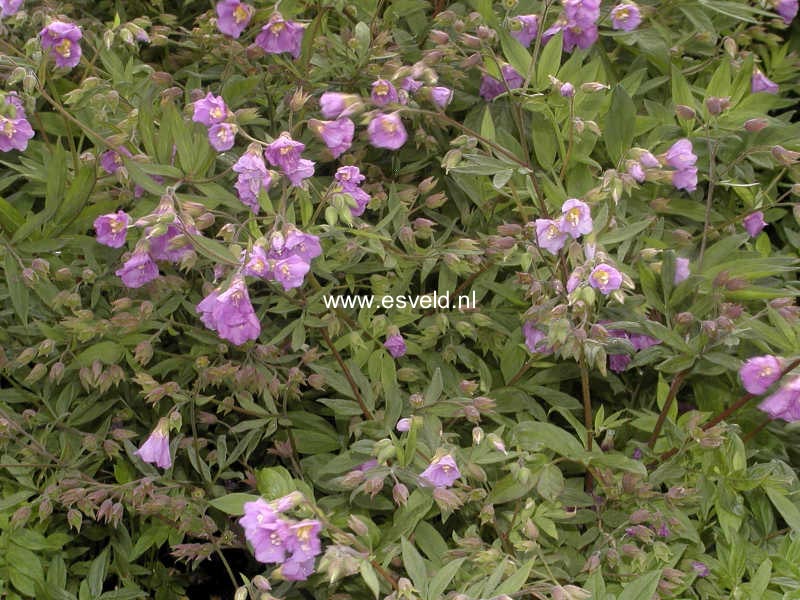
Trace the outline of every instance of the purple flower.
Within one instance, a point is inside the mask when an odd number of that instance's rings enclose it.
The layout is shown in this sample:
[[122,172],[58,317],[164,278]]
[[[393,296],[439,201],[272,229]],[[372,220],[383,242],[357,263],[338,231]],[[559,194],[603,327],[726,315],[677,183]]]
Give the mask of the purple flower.
[[393,358],[398,358],[404,356],[407,350],[404,338],[399,334],[393,334],[389,336],[383,344]]
[[154,464],[160,468],[167,469],[172,466],[169,444],[169,426],[167,418],[162,418],[156,427],[145,442],[135,453],[138,456],[146,463]]
[[628,173],[636,182],[641,183],[645,181],[646,177],[643,167],[641,163],[637,161],[630,161],[628,167]]
[[676,285],[686,280],[690,275],[690,266],[689,268],[690,259],[680,257],[675,259],[675,265],[674,278],[673,283]]
[[558,221],[547,219],[537,219],[535,223],[537,234],[537,239],[539,247],[546,250],[555,256],[563,247],[568,235],[560,230]]
[[781,16],[786,24],[789,25],[798,13],[798,0],[778,0],[774,10]]
[[600,10],[600,0],[564,0],[564,12],[568,22],[585,28],[595,24],[599,18]]
[[229,111],[227,106],[221,96],[215,96],[209,92],[205,98],[195,101],[193,105],[193,114],[192,121],[201,123],[207,127],[221,123],[227,118]]
[[575,88],[571,83],[567,82],[562,84],[559,89],[559,92],[561,96],[566,98],[570,98],[574,97],[575,93]]
[[157,278],[159,274],[158,267],[147,252],[140,250],[136,250],[131,256],[115,274],[121,278],[125,286],[129,288],[138,288]]
[[534,323],[530,321],[526,321],[522,327],[522,332],[525,339],[525,344],[529,351],[533,353],[549,354],[553,351],[547,344],[547,335],[541,330],[536,327]]
[[689,168],[674,171],[672,174],[672,183],[676,189],[692,192],[696,190],[698,180],[696,167],[687,167]]
[[645,150],[640,153],[638,160],[644,167],[649,168],[659,168],[661,165],[657,158],[650,152]]
[[233,165],[232,170],[239,174],[235,186],[240,200],[257,215],[259,207],[258,198],[261,190],[268,190],[272,181],[271,173],[267,170],[263,159],[258,151],[254,152],[248,151]]
[[365,180],[365,176],[360,173],[360,169],[356,166],[341,166],[336,172],[334,176],[335,180],[339,182],[344,190],[348,191],[360,185]]
[[511,35],[525,47],[529,47],[531,43],[536,37],[538,33],[539,23],[539,19],[538,15],[532,14],[527,15],[519,15],[514,17],[509,20],[509,31]]
[[[35,135],[23,112],[21,116],[10,118],[0,115],[0,151],[7,152],[13,149],[20,151],[24,151],[28,145],[28,141]],[[5,100],[8,104],[8,95]]]
[[360,100],[358,96],[351,94],[346,94],[334,92],[325,92],[320,98],[320,107],[322,115],[328,119],[334,119],[351,114],[359,104]]
[[238,129],[236,125],[232,123],[218,123],[210,127],[208,131],[208,136],[209,142],[214,149],[221,152],[230,150],[233,146],[235,141],[236,133]]
[[602,294],[607,295],[611,292],[620,288],[622,281],[622,277],[619,271],[610,265],[604,264],[600,264],[595,267],[590,274],[589,279],[589,284],[594,288],[599,290]]
[[566,200],[561,208],[562,216],[559,222],[559,227],[563,233],[567,233],[576,239],[583,235],[591,233],[593,226],[590,209],[587,204],[575,198]]
[[410,93],[415,93],[423,86],[423,82],[409,76],[405,77],[401,83],[401,89],[402,89]]
[[24,0],[0,0],[0,18],[4,18],[8,16],[12,16],[18,12]]
[[699,577],[708,577],[710,573],[709,569],[705,563],[697,561],[692,561],[691,566],[693,570],[697,575]]
[[284,244],[284,250],[292,253],[304,260],[308,262],[321,255],[322,251],[318,236],[305,233],[291,226],[286,234]]
[[637,5],[633,3],[623,3],[614,7],[610,13],[613,29],[629,32],[637,28],[642,21],[640,11]]
[[343,117],[333,121],[322,121],[314,119],[310,119],[308,123],[310,128],[319,136],[331,152],[334,159],[337,158],[342,154],[349,149],[352,144],[355,128],[353,121],[348,118]]
[[264,151],[264,155],[271,165],[279,167],[285,171],[287,171],[295,168],[301,159],[301,154],[306,147],[303,143],[293,140],[288,132],[284,132],[267,146]]
[[629,339],[635,350],[643,350],[653,346],[661,343],[660,341],[650,336],[643,334],[630,334]]
[[372,83],[371,99],[374,104],[381,107],[385,106],[388,104],[398,102],[398,94],[396,89],[392,83],[384,79],[379,79]]
[[479,93],[484,100],[489,101],[506,92],[507,90],[520,88],[524,82],[524,78],[510,65],[504,65],[501,69],[501,71],[505,84],[489,75],[484,75],[481,81],[480,89]]
[[217,27],[222,33],[237,39],[248,25],[252,17],[254,11],[253,7],[238,0],[222,0],[216,4],[217,22]]
[[795,376],[777,391],[765,399],[758,407],[762,411],[767,413],[772,419],[779,418],[791,422],[800,420],[800,376]]
[[618,373],[625,371],[628,366],[632,360],[630,356],[626,354],[612,354],[608,356],[609,362],[608,360],[609,368],[613,371]]
[[642,449],[637,447],[638,448],[635,448],[632,454],[632,458],[635,460],[641,460],[643,456],[643,452]]
[[273,269],[274,279],[286,290],[296,288],[302,285],[305,275],[310,271],[310,264],[305,260],[299,256],[293,254],[274,262]]
[[597,41],[599,34],[597,25],[591,24],[584,26],[576,23],[567,25],[564,30],[563,45],[565,51],[572,52],[577,47],[581,49],[588,49]]
[[129,218],[125,212],[120,210],[116,213],[111,213],[97,217],[94,222],[94,226],[98,243],[114,248],[121,248],[125,243]]
[[756,68],[751,78],[751,92],[754,93],[765,92],[771,94],[777,94],[779,91],[779,86],[768,78],[766,76],[760,69]]
[[315,169],[315,164],[313,161],[306,159],[301,159],[293,167],[284,170],[284,173],[287,177],[293,186],[300,186],[304,180],[313,176]]
[[391,113],[389,114],[380,114],[372,118],[367,129],[370,141],[373,146],[377,148],[384,148],[392,150],[396,150],[403,146],[407,140],[408,136],[401,119],[397,113]]
[[255,557],[259,562],[268,563],[281,563],[285,560],[288,553],[288,546],[292,537],[289,525],[267,502],[260,498],[253,502],[248,502],[243,504],[244,516],[238,521],[245,531],[245,537],[253,547]]
[[79,41],[82,37],[81,29],[73,24],[54,20],[40,31],[40,35],[42,47],[50,50],[50,54],[58,67],[73,68],[79,63],[82,52]]
[[461,475],[454,459],[449,453],[444,455],[435,457],[430,464],[419,476],[435,487],[450,487]]
[[396,425],[396,430],[399,432],[407,432],[411,429],[412,418],[401,418]]
[[449,88],[441,86],[430,88],[430,95],[432,102],[442,109],[446,108],[453,98],[453,91]]
[[670,535],[670,531],[666,523],[662,523],[659,527],[657,533],[660,537],[667,537]]
[[310,520],[308,519],[291,524],[289,528],[292,536],[289,540],[288,547],[292,553],[290,560],[295,562],[304,563],[318,555],[321,551],[321,544],[319,538],[319,533],[321,529],[321,523],[316,520]]
[[577,268],[572,272],[568,278],[566,286],[567,293],[572,293],[580,284],[583,273],[581,269]]
[[235,276],[229,288],[224,292],[220,293],[218,289],[211,293],[197,305],[196,310],[201,316],[201,320],[209,329],[216,330],[220,337],[231,342],[236,345],[240,345],[259,336],[261,328],[249,298],[248,289],[242,276]]
[[[165,233],[157,236],[149,237],[149,254],[155,260],[162,260],[174,263],[178,263],[193,251],[193,247],[189,239],[182,235],[181,222],[177,220],[168,225]],[[198,233],[196,228],[187,228],[188,232],[194,234]],[[145,232],[146,237],[153,230],[149,228]]]
[[261,31],[255,39],[255,43],[263,49],[267,53],[278,54],[286,52],[291,54],[295,59],[300,56],[302,40],[304,32],[304,26],[299,23],[291,21],[287,21],[278,13],[274,13],[267,24],[263,26]]
[[758,395],[765,393],[781,376],[782,364],[781,360],[777,357],[770,355],[755,357],[749,359],[743,363],[739,370],[739,376],[745,389],[751,394]]
[[697,156],[693,152],[693,147],[690,140],[684,138],[674,143],[666,153],[665,158],[668,165],[678,170],[683,170],[688,169],[694,166],[697,160]]
[[751,237],[756,237],[763,229],[766,225],[764,218],[763,212],[757,211],[752,213],[743,219],[743,224],[745,229]]
[[273,279],[274,277],[270,261],[264,248],[260,245],[254,245],[249,253],[247,261],[244,267],[244,271],[245,275],[257,277],[267,280]]
[[109,174],[115,174],[123,165],[122,154],[130,158],[131,154],[125,147],[121,147],[116,150],[108,150],[102,153],[100,157],[100,164],[104,171],[105,171]]

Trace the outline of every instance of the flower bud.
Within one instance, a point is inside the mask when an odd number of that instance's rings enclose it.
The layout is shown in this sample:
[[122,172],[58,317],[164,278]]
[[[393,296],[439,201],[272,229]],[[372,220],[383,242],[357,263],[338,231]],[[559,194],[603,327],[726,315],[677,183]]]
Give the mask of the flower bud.
[[398,482],[393,486],[392,495],[395,502],[398,506],[405,506],[408,500],[409,495],[409,491],[407,487],[403,484]]
[[369,532],[368,527],[364,521],[355,515],[351,514],[347,520],[348,527],[357,535],[362,537],[366,536]]
[[602,91],[610,89],[610,86],[599,82],[588,82],[581,85],[581,90],[584,92],[590,92],[590,93]]
[[450,40],[450,36],[444,31],[434,29],[429,32],[429,40],[433,43],[438,45],[442,45],[447,44]]
[[675,106],[675,113],[679,119],[690,120],[695,119],[696,115],[695,111],[691,107],[684,105],[680,104]]
[[730,97],[709,97],[706,101],[706,106],[710,114],[715,116],[720,114],[726,110],[730,107]]
[[58,361],[52,365],[48,376],[50,381],[56,383],[60,382],[64,374],[65,369],[65,365],[60,361]]
[[771,150],[773,157],[780,163],[786,166],[790,166],[798,162],[800,158],[800,152],[792,151],[785,148],[779,145],[775,145]]
[[769,122],[764,118],[754,118],[747,120],[744,124],[744,129],[749,132],[753,133],[758,132],[762,130],[768,126]]

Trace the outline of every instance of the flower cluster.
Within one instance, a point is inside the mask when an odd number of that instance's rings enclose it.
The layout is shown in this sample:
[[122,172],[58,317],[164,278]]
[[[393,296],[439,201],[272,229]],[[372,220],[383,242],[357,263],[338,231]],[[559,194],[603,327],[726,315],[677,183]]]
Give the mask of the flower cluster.
[[256,339],[260,335],[261,327],[250,300],[244,277],[238,275],[233,277],[229,286],[224,290],[217,288],[204,298],[196,307],[201,320],[206,327],[217,332],[220,337],[237,345],[241,345],[247,341]]
[[556,256],[563,247],[568,236],[577,239],[584,235],[591,233],[593,226],[590,209],[587,204],[577,199],[569,199],[561,206],[562,216],[559,220],[547,219],[536,219],[535,224],[538,246]]
[[299,521],[288,518],[282,514],[297,505],[299,494],[294,493],[272,502],[267,502],[262,498],[244,504],[244,516],[238,521],[244,529],[246,538],[253,548],[256,561],[278,564],[280,577],[289,581],[304,581],[314,572],[315,557],[321,553],[321,543],[319,537],[322,526],[319,521],[308,519]]
[[351,216],[361,216],[364,212],[370,200],[370,196],[360,188],[360,184],[364,181],[365,177],[360,172],[359,168],[355,166],[343,166],[336,171],[334,178],[337,183],[333,186],[332,193],[340,193],[349,197],[353,203],[350,207]]
[[293,140],[288,132],[284,132],[264,149],[264,156],[272,166],[280,168],[282,172],[288,179],[293,186],[299,186],[305,178],[313,177],[315,164],[312,160],[302,158],[301,154],[306,147],[303,143]]
[[247,256],[244,265],[244,274],[279,283],[286,290],[293,289],[302,285],[305,275],[310,271],[310,262],[322,253],[318,237],[310,234],[304,233],[293,226],[289,226],[283,233],[277,232],[272,234],[268,248],[258,244],[254,245]]
[[581,49],[588,49],[597,41],[599,33],[597,23],[600,13],[600,0],[564,0],[564,10],[562,16],[543,35],[543,40],[548,40],[563,30],[563,46],[566,51],[571,52],[577,47]]
[[21,100],[14,92],[6,93],[0,108],[0,151],[7,152],[13,149],[23,152],[27,147],[28,141],[35,135],[27,118]]
[[202,124],[208,128],[208,136],[209,142],[214,149],[220,152],[229,150],[233,147],[238,129],[236,124],[231,121],[233,115],[221,96],[215,96],[209,92],[205,97],[194,102],[193,108],[194,110],[192,120]]
[[333,158],[337,158],[351,147],[355,130],[355,125],[352,120],[346,117],[340,117],[335,120],[329,121],[310,119],[308,123],[310,128],[323,142],[330,151]]
[[257,146],[251,146],[239,159],[231,169],[238,174],[235,186],[239,199],[257,215],[259,211],[259,196],[262,190],[266,192],[271,186],[273,177],[271,172],[267,170],[266,165]]
[[692,192],[697,188],[697,168],[695,164],[697,160],[697,156],[693,153],[693,147],[690,140],[684,138],[674,143],[664,155],[666,164],[675,169],[672,173],[672,182],[676,189]]
[[53,21],[41,30],[40,35],[42,47],[50,51],[50,55],[54,60],[57,66],[70,69],[74,67],[79,63],[82,53],[81,47],[79,43],[82,37],[82,30],[74,24],[60,21]]
[[429,465],[419,476],[429,484],[435,487],[451,487],[457,479],[461,477],[456,461],[450,454],[442,454],[434,457]]
[[510,18],[508,24],[509,33],[525,47],[529,47],[538,34],[539,28],[539,15],[529,14],[527,15],[520,15]]

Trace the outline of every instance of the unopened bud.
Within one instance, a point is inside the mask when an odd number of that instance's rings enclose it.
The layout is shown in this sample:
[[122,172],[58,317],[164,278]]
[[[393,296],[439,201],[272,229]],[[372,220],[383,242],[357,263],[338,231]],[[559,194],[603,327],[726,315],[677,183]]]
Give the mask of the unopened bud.
[[584,92],[597,92],[606,90],[610,89],[610,86],[599,82],[588,82],[581,85],[581,90]]
[[405,506],[408,500],[409,494],[408,487],[401,483],[396,483],[393,488],[392,493],[393,498],[396,504],[400,506]]
[[686,120],[691,120],[695,118],[696,114],[694,110],[690,107],[685,105],[680,104],[675,106],[675,112],[678,118]]
[[362,537],[366,536],[369,532],[368,527],[365,522],[355,515],[351,514],[347,520],[348,527],[357,535]]
[[446,32],[439,30],[434,29],[429,32],[429,38],[431,42],[438,45],[442,45],[447,44],[450,40],[450,36]]
[[715,116],[720,114],[726,110],[730,107],[730,97],[709,97],[706,101],[706,105],[710,114]]
[[786,166],[790,166],[798,162],[800,158],[800,152],[792,151],[785,148],[779,145],[775,145],[771,150],[773,157],[780,163]]

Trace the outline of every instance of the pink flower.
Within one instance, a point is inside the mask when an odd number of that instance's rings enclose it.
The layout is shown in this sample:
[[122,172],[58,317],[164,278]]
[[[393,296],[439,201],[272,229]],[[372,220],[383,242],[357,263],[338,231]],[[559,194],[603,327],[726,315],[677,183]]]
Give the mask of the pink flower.
[[205,98],[195,101],[193,105],[193,114],[192,121],[201,123],[207,127],[221,123],[228,117],[229,110],[221,96],[215,96],[209,92]]
[[560,85],[559,92],[562,97],[568,98],[572,98],[575,94],[575,88],[571,83],[567,82]]
[[302,40],[304,32],[304,26],[298,22],[284,20],[280,13],[274,13],[267,24],[263,26],[261,31],[255,39],[255,43],[262,48],[265,52],[274,54],[287,53],[291,54],[295,59],[300,56]]
[[430,464],[420,475],[423,480],[436,487],[450,487],[461,475],[454,459],[450,454],[435,457]]
[[502,94],[506,93],[507,90],[520,88],[524,82],[524,78],[510,65],[504,65],[501,69],[504,83],[489,75],[484,75],[482,78],[479,93],[484,100],[490,101]]
[[136,250],[131,256],[115,274],[121,278],[126,287],[131,288],[138,288],[157,278],[159,274],[158,267],[147,252],[140,250]]
[[638,160],[644,167],[649,168],[659,168],[661,165],[657,158],[650,152],[645,150],[640,153]]
[[533,353],[549,354],[552,353],[552,349],[547,344],[547,337],[546,333],[536,327],[534,323],[527,320],[523,325],[522,328],[523,335],[525,339],[525,344],[529,351]]
[[388,104],[398,102],[398,94],[396,89],[392,83],[384,79],[379,79],[372,83],[371,98],[373,103],[378,106],[382,107]]
[[666,153],[665,158],[668,165],[676,169],[681,170],[687,169],[694,166],[697,160],[697,156],[693,152],[693,147],[690,140],[684,138],[674,143]]
[[21,7],[23,0],[0,0],[0,19],[9,16],[11,16],[17,13]]
[[628,173],[636,182],[641,183],[645,181],[646,175],[643,168],[641,163],[637,161],[630,161],[628,167]]
[[575,198],[566,200],[561,208],[562,214],[559,224],[561,231],[570,235],[575,239],[587,234],[591,233],[593,226],[590,209],[587,204]]
[[763,212],[757,211],[752,213],[743,219],[743,224],[745,229],[751,237],[756,237],[763,229],[767,224],[764,220]]
[[798,13],[798,0],[778,0],[774,10],[783,18],[785,24],[789,25]]
[[622,282],[622,278],[620,272],[612,266],[605,264],[600,264],[593,269],[589,277],[589,283],[591,287],[599,290],[602,294],[607,295],[611,292],[620,288]]
[[125,212],[120,210],[116,213],[111,213],[97,217],[94,222],[94,226],[98,243],[114,248],[121,248],[125,243],[129,218]]
[[781,377],[782,363],[780,358],[770,355],[751,358],[744,362],[739,371],[739,376],[745,389],[752,394],[759,395],[765,392]]
[[441,86],[437,86],[430,89],[429,91],[432,102],[438,106],[438,107],[443,109],[447,107],[453,98],[453,91],[449,88]]
[[315,164],[313,161],[306,159],[300,159],[295,165],[290,168],[284,170],[284,173],[287,177],[293,186],[300,186],[304,180],[313,176],[315,171]]
[[690,275],[690,260],[687,258],[682,258],[678,257],[675,261],[674,284],[676,285],[686,280]]
[[284,258],[274,261],[273,270],[275,280],[283,286],[284,290],[296,288],[302,285],[305,275],[310,271],[310,264],[302,258],[293,254]]
[[577,47],[581,49],[588,49],[596,42],[599,36],[598,28],[596,24],[591,24],[584,26],[576,23],[567,25],[564,30],[563,46],[565,51],[572,52]]
[[263,246],[259,245],[254,245],[249,254],[244,269],[244,274],[250,276],[258,277],[267,280],[272,280],[274,275],[271,263]]
[[287,546],[292,535],[287,522],[263,499],[259,498],[257,501],[244,503],[244,516],[238,521],[245,531],[245,537],[253,547],[256,560],[265,563],[280,563],[285,560],[288,552]]
[[370,141],[373,146],[377,148],[384,148],[392,150],[396,150],[403,146],[407,140],[407,133],[400,117],[397,113],[391,113],[389,114],[380,114],[372,118],[367,129]]
[[396,430],[399,432],[407,432],[410,430],[412,421],[411,418],[401,418],[396,425]]
[[697,175],[697,167],[687,167],[689,168],[674,171],[671,178],[673,184],[676,189],[692,192],[696,190],[698,180]]
[[306,147],[303,143],[293,140],[288,132],[284,132],[272,142],[265,147],[264,154],[267,160],[271,165],[279,167],[285,171],[296,167],[301,158],[301,154]]
[[352,114],[360,104],[360,99],[357,95],[332,92],[325,92],[320,98],[320,108],[323,116],[327,119],[335,119]]
[[252,17],[254,11],[253,7],[238,0],[222,0],[216,4],[217,22],[217,27],[222,33],[237,39],[248,25]]
[[144,462],[154,464],[160,468],[167,469],[172,466],[172,462],[169,445],[169,424],[167,418],[162,418],[143,445],[135,452]]
[[250,301],[247,287],[242,276],[236,276],[227,290],[223,292],[218,289],[212,292],[197,305],[196,310],[201,316],[201,320],[209,329],[216,330],[220,337],[231,342],[236,345],[240,345],[249,340],[257,339],[260,333],[260,324]]
[[539,23],[539,19],[538,15],[532,14],[527,15],[519,15],[509,19],[509,31],[511,35],[525,47],[529,47],[532,42],[536,37],[538,33]]
[[404,338],[399,334],[394,334],[389,336],[384,343],[384,347],[389,351],[390,355],[394,358],[398,358],[404,356],[407,350]]
[[258,151],[253,152],[248,151],[233,165],[232,170],[238,174],[237,181],[235,185],[239,199],[257,215],[259,207],[258,200],[261,190],[268,190],[272,181],[271,173],[267,170],[263,159]]
[[124,147],[120,147],[117,151],[113,150],[108,150],[102,153],[100,157],[100,164],[104,171],[105,171],[109,174],[115,174],[123,165],[122,155],[130,157],[131,153]]
[[774,419],[779,418],[789,422],[800,421],[800,376],[795,376],[782,386],[779,390],[768,397],[757,407]]
[[[175,221],[167,226],[166,232],[158,236],[148,237],[149,243],[149,254],[155,260],[161,260],[174,263],[178,263],[193,251],[193,247],[190,240],[183,234],[181,222],[176,217]],[[186,229],[191,234],[195,234],[200,233],[193,227]],[[153,229],[149,228],[144,231],[147,237]]]
[[537,219],[535,223],[537,234],[537,239],[539,247],[546,250],[555,256],[563,247],[567,237],[567,233],[562,232],[557,221],[549,219]]
[[208,136],[209,142],[214,149],[220,152],[228,151],[232,148],[235,142],[236,133],[238,129],[236,125],[232,123],[218,123],[210,127],[208,131]]
[[0,151],[7,152],[13,149],[20,151],[24,151],[28,145],[28,141],[34,136],[34,132],[22,111],[22,115],[15,118],[9,118],[0,114]]
[[79,63],[82,53],[79,41],[82,37],[81,29],[75,24],[58,21],[53,21],[40,31],[40,35],[42,47],[50,50],[50,54],[58,67],[73,68]]
[[322,121],[314,119],[309,120],[309,126],[322,140],[331,152],[334,159],[337,158],[342,154],[349,149],[352,144],[355,128],[353,121],[346,117],[342,117],[334,121]]
[[754,93],[765,92],[771,94],[777,94],[779,91],[779,86],[768,78],[766,76],[760,69],[756,68],[751,78],[751,92]]
[[642,21],[640,11],[637,5],[633,3],[623,3],[614,7],[610,13],[613,29],[618,30],[622,30],[628,32],[637,28]]

